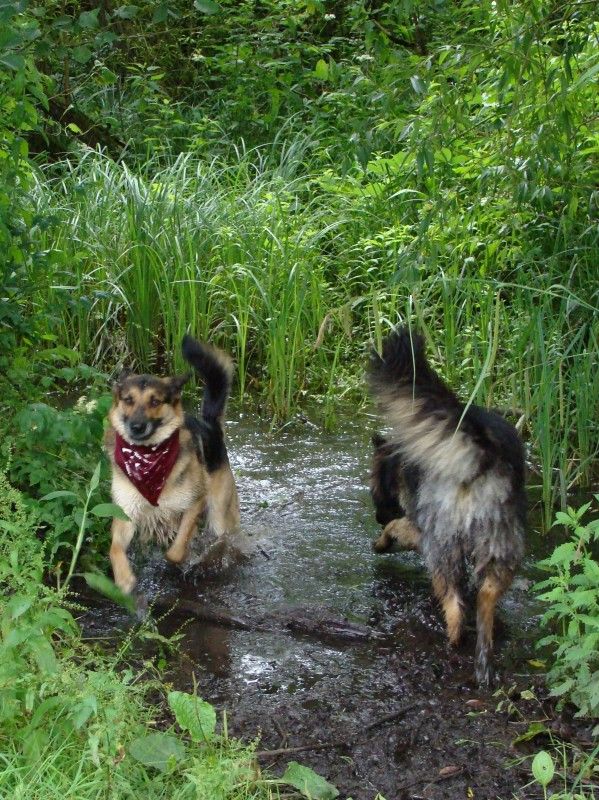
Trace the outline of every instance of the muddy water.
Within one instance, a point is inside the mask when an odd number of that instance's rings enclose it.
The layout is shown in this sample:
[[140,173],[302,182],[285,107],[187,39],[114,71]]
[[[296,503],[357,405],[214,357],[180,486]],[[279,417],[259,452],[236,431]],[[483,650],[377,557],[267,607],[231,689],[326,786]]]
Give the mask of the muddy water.
[[[373,554],[370,544],[377,532],[367,487],[373,421],[363,417],[343,422],[335,435],[301,423],[273,436],[254,419],[235,418],[229,425],[229,446],[241,496],[243,535],[225,551],[199,548],[186,572],[166,566],[159,553],[137,555],[140,588],[149,599],[180,598],[189,607],[166,615],[159,624],[163,634],[183,630],[181,653],[170,666],[170,679],[178,688],[191,689],[195,678],[200,694],[228,713],[229,731],[250,740],[260,735],[259,751],[325,745],[319,748],[263,756],[260,762],[276,770],[292,758],[313,767],[339,787],[341,798],[373,800],[378,792],[386,798],[510,798],[528,778],[505,765],[515,756],[510,744],[517,731],[504,715],[495,713],[496,699],[476,688],[472,680],[473,632],[457,654],[447,651],[441,619],[418,555],[411,553]],[[537,633],[535,611],[525,590],[533,554],[526,563],[499,611],[498,666],[506,683],[516,680],[525,685]],[[88,612],[81,621],[89,636],[105,635],[125,624],[121,612],[107,606]],[[195,607],[209,611],[194,619]],[[453,778],[439,771],[455,767]]]

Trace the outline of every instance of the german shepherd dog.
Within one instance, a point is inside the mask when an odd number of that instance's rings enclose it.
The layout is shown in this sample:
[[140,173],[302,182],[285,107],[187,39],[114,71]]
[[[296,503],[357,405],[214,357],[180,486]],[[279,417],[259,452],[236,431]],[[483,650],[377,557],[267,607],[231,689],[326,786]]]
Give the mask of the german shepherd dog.
[[144,538],[156,538],[161,545],[167,545],[166,558],[173,563],[180,563],[186,558],[189,544],[200,518],[205,517],[207,527],[219,537],[236,529],[239,523],[239,504],[235,483],[229,463],[223,429],[223,416],[230,389],[233,370],[232,361],[225,353],[186,335],[182,342],[182,354],[206,385],[200,419],[184,414],[181,403],[181,391],[190,374],[163,378],[149,375],[123,374],[113,386],[113,404],[109,412],[104,444],[112,469],[112,498],[125,512],[130,521],[113,518],[110,556],[115,582],[125,593],[130,593],[137,582],[125,553],[137,531]]
[[470,577],[476,591],[476,629],[475,674],[480,685],[489,685],[493,679],[492,659],[494,614],[497,601],[510,585],[523,554],[526,519],[525,466],[523,447],[516,429],[499,414],[475,405],[465,406],[427,363],[423,338],[404,327],[395,331],[384,341],[382,355],[372,355],[369,372],[371,391],[391,432],[388,439],[374,437],[375,452],[371,477],[371,492],[378,522],[385,528],[373,545],[378,552],[386,551],[395,540],[403,547],[420,551],[432,581],[433,591],[442,606],[450,645],[457,645],[463,635],[465,592]]

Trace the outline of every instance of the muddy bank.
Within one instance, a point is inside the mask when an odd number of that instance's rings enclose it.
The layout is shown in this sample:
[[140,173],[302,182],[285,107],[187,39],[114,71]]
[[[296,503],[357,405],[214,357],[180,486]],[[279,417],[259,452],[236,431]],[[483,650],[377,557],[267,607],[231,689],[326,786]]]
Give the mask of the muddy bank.
[[[343,798],[374,800],[378,792],[386,798],[511,798],[530,777],[528,767],[505,769],[517,755],[510,744],[524,726],[495,711],[498,699],[473,685],[473,631],[459,652],[447,652],[442,622],[418,556],[412,553],[373,554],[370,543],[377,533],[367,489],[370,452],[369,435],[375,424],[366,419],[345,422],[334,436],[305,425],[272,437],[254,420],[240,418],[229,426],[230,449],[242,501],[243,536],[227,548],[199,549],[185,573],[166,565],[158,553],[137,554],[140,589],[156,607],[161,633],[184,632],[179,657],[169,665],[170,679],[179,688],[191,690],[195,677],[200,695],[228,713],[229,731],[246,739],[260,738],[261,763],[276,767],[293,758],[313,767],[338,787]],[[529,548],[526,565],[500,607],[497,663],[506,684],[530,685],[528,658],[533,658],[537,611],[525,592],[534,552]],[[81,617],[89,636],[107,635],[127,623],[121,611],[105,604]],[[181,607],[167,614],[166,610],[177,597]]]

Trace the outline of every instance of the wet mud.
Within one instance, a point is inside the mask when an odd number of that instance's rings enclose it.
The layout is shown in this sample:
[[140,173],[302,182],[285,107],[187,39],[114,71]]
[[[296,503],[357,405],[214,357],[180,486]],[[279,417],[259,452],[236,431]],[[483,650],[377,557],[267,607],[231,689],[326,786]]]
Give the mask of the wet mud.
[[[417,553],[397,552],[377,556],[370,546],[377,533],[367,485],[374,421],[364,418],[345,421],[334,435],[300,424],[273,436],[254,419],[235,418],[229,425],[229,448],[242,502],[242,533],[222,545],[198,537],[198,545],[184,572],[167,565],[158,552],[136,554],[140,590],[145,595],[162,634],[183,633],[178,653],[168,666],[168,678],[178,689],[191,690],[196,683],[199,694],[226,712],[230,734],[259,742],[260,764],[281,772],[290,759],[309,765],[338,787],[341,799],[374,800],[378,793],[388,800],[415,798],[490,798],[537,797],[533,789],[519,791],[530,779],[529,765],[516,763],[523,754],[511,744],[527,723],[496,710],[499,698],[476,687],[473,678],[474,635],[471,628],[460,650],[448,651],[439,610],[432,597],[427,577]],[[496,649],[501,685],[531,686],[538,611],[527,592],[536,545],[532,544],[519,576],[500,605]],[[124,612],[104,602],[80,618],[87,637],[110,636],[127,624]]]

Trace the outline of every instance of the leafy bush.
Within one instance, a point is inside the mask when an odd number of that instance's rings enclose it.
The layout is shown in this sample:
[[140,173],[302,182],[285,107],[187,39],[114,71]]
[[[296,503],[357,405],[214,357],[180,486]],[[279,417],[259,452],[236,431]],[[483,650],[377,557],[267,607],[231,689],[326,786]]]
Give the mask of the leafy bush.
[[[593,549],[599,541],[599,518],[583,524],[583,518],[590,508],[592,503],[587,503],[577,510],[570,508],[565,512],[558,512],[555,523],[564,525],[571,535],[569,541],[556,547],[551,556],[539,563],[540,568],[550,573],[550,577],[534,586],[540,600],[550,606],[541,618],[541,624],[551,626],[555,632],[543,638],[537,645],[543,648],[549,647],[551,652],[551,666],[546,676],[553,696],[573,703],[578,707],[577,715],[597,718],[599,714],[599,564],[593,554]],[[599,502],[599,494],[594,499]]]
[[[24,406],[14,417],[10,432],[5,440],[5,448],[11,450],[9,477],[14,484],[28,491],[24,501],[35,511],[39,528],[47,544],[49,557],[55,559],[63,548],[73,547],[82,520],[76,492],[81,491],[88,481],[95,466],[101,458],[101,448],[103,433],[103,422],[111,401],[109,395],[101,395],[96,401],[81,397],[74,407],[60,410],[43,403],[36,403]],[[108,527],[105,521],[93,527],[95,521],[90,516],[85,523],[88,537],[94,539],[95,548],[105,552],[108,539]],[[103,480],[98,497],[105,500],[109,495],[107,463],[102,458]],[[54,492],[60,493],[47,502],[37,503],[38,498]],[[66,485],[77,491],[62,492]]]

